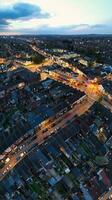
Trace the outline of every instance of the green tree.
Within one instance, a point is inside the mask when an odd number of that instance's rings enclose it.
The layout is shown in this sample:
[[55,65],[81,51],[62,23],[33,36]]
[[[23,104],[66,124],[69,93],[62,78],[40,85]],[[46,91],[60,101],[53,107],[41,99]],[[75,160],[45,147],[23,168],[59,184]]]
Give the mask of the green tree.
[[45,59],[45,57],[39,54],[38,54],[34,56],[33,55],[31,59],[35,64],[39,64],[42,63]]

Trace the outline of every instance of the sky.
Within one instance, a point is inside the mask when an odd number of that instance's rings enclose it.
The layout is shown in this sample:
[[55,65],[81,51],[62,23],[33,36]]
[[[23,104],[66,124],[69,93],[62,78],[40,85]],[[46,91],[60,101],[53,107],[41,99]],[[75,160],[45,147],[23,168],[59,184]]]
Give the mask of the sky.
[[0,35],[25,34],[73,34],[71,35],[78,34],[112,34],[112,0],[0,0]]

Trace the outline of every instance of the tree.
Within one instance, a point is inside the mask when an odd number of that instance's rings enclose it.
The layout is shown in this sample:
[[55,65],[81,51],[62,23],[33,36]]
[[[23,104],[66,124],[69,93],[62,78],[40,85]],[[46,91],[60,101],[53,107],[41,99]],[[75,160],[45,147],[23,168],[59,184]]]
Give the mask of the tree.
[[106,165],[110,162],[109,161],[106,157],[102,156],[96,156],[95,160],[97,165],[102,166]]
[[45,59],[45,57],[39,54],[38,54],[34,56],[33,55],[31,59],[35,64],[39,64],[42,63]]

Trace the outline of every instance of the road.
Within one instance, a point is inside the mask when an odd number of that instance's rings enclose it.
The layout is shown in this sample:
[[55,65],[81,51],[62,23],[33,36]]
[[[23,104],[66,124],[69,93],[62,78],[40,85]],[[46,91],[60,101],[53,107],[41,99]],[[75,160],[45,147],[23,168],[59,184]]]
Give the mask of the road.
[[[58,57],[56,56],[52,56],[41,50],[35,46],[31,45],[30,46],[34,51],[39,53],[44,56],[51,59],[56,63],[60,65],[65,68],[70,68],[73,72],[78,73],[80,77],[83,77],[83,81],[81,83],[80,79],[75,81],[71,78],[70,77],[68,78],[64,81],[62,78],[64,78],[66,76],[65,72],[62,76],[61,72],[58,72],[57,75],[55,71],[53,76],[53,72],[52,71],[50,75],[49,73],[49,77],[54,79],[60,82],[62,82],[69,85],[70,86],[86,93],[90,99],[95,99],[95,101],[99,101],[103,106],[110,110],[111,113],[112,111],[112,99],[111,102],[109,98],[108,97],[108,93],[107,95],[102,85],[97,82],[93,80],[89,80],[87,76],[76,67],[75,67],[71,65],[66,62],[65,62]],[[105,97],[106,96],[108,98],[104,99],[103,96]],[[102,98],[102,99],[100,102],[99,99]]]
[[102,101],[100,103],[112,112],[112,103],[107,99],[108,100],[102,99]]
[[108,199],[112,200],[112,186],[109,191],[102,195],[102,196],[97,199],[99,200],[110,200]]
[[55,70],[56,71],[51,71],[47,73],[46,73],[48,77],[55,80],[65,84],[68,85],[73,88],[81,91],[82,92],[86,93],[86,94],[90,99],[93,98],[94,98],[95,101],[99,100],[97,99],[100,98],[102,94],[100,90],[100,86],[97,84],[90,83],[82,81],[79,75],[77,78],[75,78],[69,74],[68,76],[66,73],[63,73],[59,71]]
[[[25,156],[29,154],[35,144],[36,148],[41,144],[50,136],[54,133],[60,128],[64,128],[66,125],[67,121],[72,120],[73,120],[76,115],[80,116],[81,115],[85,113],[94,103],[94,102],[99,100],[101,96],[102,97],[101,104],[108,108],[108,109],[112,108],[111,105],[111,101],[108,101],[108,96],[107,97],[99,84],[91,80],[88,80],[87,76],[82,73],[82,72],[75,68],[74,67],[74,71],[78,73],[79,75],[77,78],[68,74],[63,73],[60,71],[54,71],[47,73],[47,76],[55,80],[63,83],[81,91],[85,93],[86,94],[83,99],[82,97],[80,102],[80,100],[79,100],[73,105],[71,110],[61,116],[50,121],[48,120],[43,122],[43,123],[37,132],[36,135],[31,136],[24,141],[19,145],[17,147],[16,151],[14,152],[11,151],[8,155],[9,160],[5,165],[0,171],[0,180],[2,180],[7,173],[22,160]],[[58,63],[59,62],[61,63],[63,67],[64,67],[68,66],[69,68],[73,68],[67,64],[69,63],[62,63],[61,60],[56,57],[55,57],[51,60],[53,60]],[[51,59],[51,56],[40,50],[36,48],[32,47],[33,49],[34,50],[43,55]],[[43,72],[40,68],[38,69],[40,73],[44,73]],[[103,99],[104,94],[107,98]],[[84,79],[81,78],[84,76]]]
[[49,120],[45,120],[42,124],[38,129],[34,135],[32,135],[24,141],[19,144],[21,145],[18,145],[16,150],[14,151],[12,150],[8,155],[9,161],[5,164],[3,168],[0,169],[0,180],[2,180],[7,173],[12,169],[27,155],[32,151],[32,148],[38,148],[39,145],[43,143],[46,139],[59,130],[60,127],[61,129],[67,126],[67,122],[73,120],[76,115],[80,116],[86,112],[94,103],[94,101],[90,101],[90,99],[86,96],[85,96],[79,100],[72,105],[72,109],[68,111],[61,116],[58,116],[58,118],[52,120],[52,118],[49,122]]
[[40,70],[42,66],[52,65],[53,64],[53,60],[51,59],[45,59],[47,60],[43,61],[43,63],[39,64],[33,64],[35,63],[28,64],[26,65],[22,62],[19,63],[15,61],[15,66],[18,65],[20,66],[20,64],[23,68],[24,71],[24,67],[25,68],[33,72],[37,71],[38,70],[39,71]]

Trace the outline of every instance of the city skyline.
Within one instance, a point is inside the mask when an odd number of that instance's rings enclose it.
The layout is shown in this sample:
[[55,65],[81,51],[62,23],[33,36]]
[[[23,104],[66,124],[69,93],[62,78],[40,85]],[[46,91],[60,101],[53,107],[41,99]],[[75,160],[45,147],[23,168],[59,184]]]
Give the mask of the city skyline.
[[0,35],[7,34],[5,35],[14,34],[67,34],[71,34],[75,35],[80,34],[112,34],[112,13],[111,15],[112,1],[110,0],[98,1],[96,0],[93,2],[89,0],[78,0],[80,1],[72,0],[63,0],[59,1],[53,0],[32,0],[34,1],[28,0],[9,0],[11,1],[5,0],[1,0],[0,11]]

